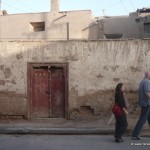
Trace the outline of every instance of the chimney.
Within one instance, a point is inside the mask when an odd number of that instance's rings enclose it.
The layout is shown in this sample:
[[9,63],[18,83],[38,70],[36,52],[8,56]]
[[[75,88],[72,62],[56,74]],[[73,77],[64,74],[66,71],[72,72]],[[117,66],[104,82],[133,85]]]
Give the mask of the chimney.
[[59,12],[59,8],[60,0],[51,0],[51,12],[56,11],[54,12]]
[[1,0],[0,1],[0,12],[1,10],[1,4],[2,4]]

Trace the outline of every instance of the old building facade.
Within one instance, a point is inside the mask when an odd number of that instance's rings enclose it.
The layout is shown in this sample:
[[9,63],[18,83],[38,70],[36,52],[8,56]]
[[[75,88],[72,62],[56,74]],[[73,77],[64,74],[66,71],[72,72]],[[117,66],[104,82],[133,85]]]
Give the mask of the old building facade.
[[[138,86],[139,82],[143,77],[143,73],[149,69],[150,64],[149,60],[150,56],[150,40],[146,38],[149,37],[149,17],[147,12],[142,12],[139,14],[140,9],[135,13],[131,14],[126,17],[104,18],[94,18],[90,10],[63,12],[59,12],[59,1],[52,0],[51,12],[47,13],[23,14],[9,15],[3,12],[0,18],[0,52],[0,116],[19,116],[27,118],[76,118],[81,117],[80,110],[87,110],[92,112],[93,117],[98,116],[110,116],[112,106],[114,103],[114,90],[117,83],[122,82],[126,85],[127,95],[131,105],[129,112],[134,115],[139,112],[138,103]],[[120,23],[120,29],[118,26]]]

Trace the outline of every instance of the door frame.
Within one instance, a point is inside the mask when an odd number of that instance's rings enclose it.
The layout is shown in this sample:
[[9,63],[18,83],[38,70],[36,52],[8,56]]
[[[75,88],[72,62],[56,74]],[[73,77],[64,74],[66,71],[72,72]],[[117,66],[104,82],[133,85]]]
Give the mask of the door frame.
[[28,62],[27,65],[27,119],[32,119],[32,83],[33,71],[34,67],[48,66],[52,66],[59,67],[63,68],[63,72],[65,85],[65,93],[64,91],[65,97],[65,118],[68,119],[68,63],[60,63],[46,62],[42,63],[44,62]]

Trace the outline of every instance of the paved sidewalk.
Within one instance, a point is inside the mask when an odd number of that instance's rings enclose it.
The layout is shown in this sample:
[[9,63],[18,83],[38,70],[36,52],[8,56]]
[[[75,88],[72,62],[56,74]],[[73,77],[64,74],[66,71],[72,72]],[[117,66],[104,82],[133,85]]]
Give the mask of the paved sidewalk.
[[[84,121],[75,120],[57,119],[34,119],[32,120],[0,120],[0,133],[3,134],[113,134],[114,132],[114,126],[113,124],[109,125],[106,124],[108,123],[101,120],[90,121],[82,120]],[[143,136],[150,136],[150,132],[149,129],[144,129],[142,133]],[[127,135],[131,136],[131,131],[133,131],[129,128],[127,131]]]
[[90,121],[92,122],[86,121],[77,121],[62,119],[34,119],[32,120],[1,120],[0,127],[0,132],[1,134],[5,133],[9,134],[12,133],[12,134],[16,133],[29,134],[110,134],[114,133],[114,131],[113,126],[100,126],[101,122],[102,121]]

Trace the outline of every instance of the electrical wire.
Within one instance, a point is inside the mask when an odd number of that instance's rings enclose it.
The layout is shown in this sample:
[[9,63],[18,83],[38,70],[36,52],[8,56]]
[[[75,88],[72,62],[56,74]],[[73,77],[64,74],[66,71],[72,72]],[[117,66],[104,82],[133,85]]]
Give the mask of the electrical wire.
[[108,5],[101,10],[103,14],[103,16],[106,16],[105,12],[109,9],[108,8],[112,7],[112,6],[120,4],[120,0],[118,0]]
[[[24,13],[36,12],[40,12],[37,10],[33,9],[30,7],[26,5],[26,4],[19,0],[17,3],[18,6],[18,3],[21,7],[22,5],[24,9],[28,9],[26,10],[25,10],[18,8],[13,5],[10,5],[9,2],[4,1],[6,2],[3,1],[5,0],[0,0],[3,2],[1,2],[4,6],[2,7],[5,7],[5,5],[9,7],[10,8],[11,8],[15,10],[19,13],[20,12],[24,12],[22,13],[26,12]],[[47,0],[47,4],[48,2],[50,0]],[[15,0],[15,2],[16,2],[16,1]],[[29,10],[29,11],[28,12],[28,10]]]
[[[24,3],[20,0],[18,0],[19,2],[17,3],[23,6],[29,10],[33,11],[34,12],[39,12],[39,10],[36,10],[30,7]],[[50,0],[44,0],[44,2],[45,5],[50,3]],[[41,1],[43,2],[42,0]],[[37,3],[37,2],[36,1],[36,3]]]
[[126,7],[122,1],[123,0],[120,0],[120,2],[122,6],[127,13],[129,13],[128,9]]
[[96,0],[97,5],[96,3],[96,5],[98,9],[100,5],[99,0]]
[[[99,9],[99,6],[102,6],[102,9],[104,5],[104,1],[102,0],[96,0],[98,5],[96,5]],[[105,9],[103,9],[99,11],[103,13],[101,14],[104,16],[106,16],[105,11]],[[101,1],[101,5],[100,2],[99,1]]]
[[20,0],[19,0],[18,4],[22,5],[23,6],[29,10],[34,11],[38,11],[36,10],[35,10],[28,6]]
[[7,3],[2,1],[2,4],[7,5],[7,6],[16,10],[20,10],[19,11],[27,13],[27,12],[21,9],[19,9]]
[[104,9],[109,8],[115,5],[120,4],[120,0],[118,0],[110,4],[105,7],[104,8]]
[[128,0],[134,10],[135,10],[135,7],[132,0]]

